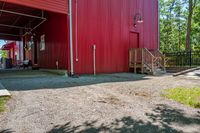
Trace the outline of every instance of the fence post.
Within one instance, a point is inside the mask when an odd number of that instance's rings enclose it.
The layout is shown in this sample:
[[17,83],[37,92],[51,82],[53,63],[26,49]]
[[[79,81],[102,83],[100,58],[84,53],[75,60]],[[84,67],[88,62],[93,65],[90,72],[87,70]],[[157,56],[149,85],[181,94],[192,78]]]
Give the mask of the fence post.
[[190,67],[192,67],[192,51],[191,49],[189,55],[190,53]]

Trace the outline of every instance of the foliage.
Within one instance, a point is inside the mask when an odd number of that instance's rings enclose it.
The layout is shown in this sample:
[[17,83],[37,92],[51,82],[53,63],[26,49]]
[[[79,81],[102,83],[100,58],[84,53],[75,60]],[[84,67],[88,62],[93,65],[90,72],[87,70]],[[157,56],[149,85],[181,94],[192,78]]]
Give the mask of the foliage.
[[[189,5],[189,0],[159,0],[160,4],[160,47],[161,51],[166,52],[174,52],[187,50],[186,47],[186,37],[188,25]],[[197,2],[194,8],[192,20],[191,33],[190,39],[192,48],[192,50],[200,50],[200,0],[195,1]]]
[[1,112],[5,111],[6,107],[5,106],[6,103],[9,99],[9,97],[0,97],[0,112]]
[[1,57],[6,58],[7,58],[8,54],[7,51],[3,50],[0,50],[0,53]]
[[191,106],[195,108],[200,108],[200,88],[176,88],[172,89],[169,89],[165,90],[164,95],[166,97],[170,99],[174,100],[183,104]]

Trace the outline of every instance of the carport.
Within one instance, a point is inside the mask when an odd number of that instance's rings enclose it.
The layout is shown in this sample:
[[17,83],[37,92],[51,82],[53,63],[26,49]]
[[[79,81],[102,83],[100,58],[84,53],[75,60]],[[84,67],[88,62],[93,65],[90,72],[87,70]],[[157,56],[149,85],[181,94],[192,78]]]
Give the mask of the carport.
[[24,35],[28,34],[34,30],[47,20],[44,16],[44,11],[48,11],[67,14],[67,2],[64,0],[54,0],[56,1],[48,0],[44,1],[36,0],[35,1],[23,0],[15,1],[17,0],[0,0],[0,39],[13,40],[21,40],[21,37],[26,36]]
[[[60,69],[67,69],[68,65],[68,58],[67,54],[68,48],[68,17],[68,4],[67,0],[44,0],[46,1],[37,0],[31,1],[33,0],[0,0],[0,39],[18,41],[17,45],[19,45],[22,58],[21,60],[25,60],[30,59],[37,66],[39,62],[42,68],[55,69],[57,67],[55,62],[58,62]],[[43,37],[46,49],[41,51],[41,37]],[[51,54],[53,50],[54,54]]]

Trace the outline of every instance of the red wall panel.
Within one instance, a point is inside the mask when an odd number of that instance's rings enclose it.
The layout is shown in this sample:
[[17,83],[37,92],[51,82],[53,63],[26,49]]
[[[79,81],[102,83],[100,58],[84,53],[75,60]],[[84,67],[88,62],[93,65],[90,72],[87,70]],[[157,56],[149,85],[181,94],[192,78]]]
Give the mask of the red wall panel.
[[[74,61],[75,73],[82,74],[93,73],[93,52],[92,45],[96,44],[96,67],[97,73],[128,72],[128,49],[132,47],[130,47],[130,33],[133,32],[138,33],[139,37],[139,47],[145,47],[151,49],[156,49],[158,46],[158,0],[78,0],[77,3],[75,1],[73,2],[74,30]],[[140,13],[144,19],[144,23],[138,24],[135,28],[133,25],[133,18],[136,13]],[[78,56],[78,61],[75,60],[76,56]],[[76,13],[76,4],[78,8]]]
[[68,4],[67,0],[0,0],[0,1],[7,2],[15,4],[17,4],[30,7],[34,8],[41,9],[54,12],[60,13],[67,14],[68,8]]
[[[38,44],[38,56],[39,66],[43,68],[47,68],[54,69],[56,68],[56,61],[60,62],[59,63],[59,69],[67,69],[68,63],[68,45],[69,47],[68,41],[69,43],[68,34],[68,24],[67,15],[60,14],[54,13],[48,13],[47,15],[46,13],[47,21],[43,24],[37,29],[36,33]],[[45,36],[45,49],[44,51],[40,51],[39,45],[40,41],[40,36],[44,34]]]

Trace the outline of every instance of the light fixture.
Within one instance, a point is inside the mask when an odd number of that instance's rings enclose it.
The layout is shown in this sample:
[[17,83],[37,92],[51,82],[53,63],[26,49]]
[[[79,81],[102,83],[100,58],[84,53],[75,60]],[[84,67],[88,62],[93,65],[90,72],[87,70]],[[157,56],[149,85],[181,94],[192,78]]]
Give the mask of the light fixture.
[[136,13],[134,16],[134,23],[133,24],[135,28],[137,24],[138,23],[143,23],[144,22],[142,18],[142,15],[140,13]]

